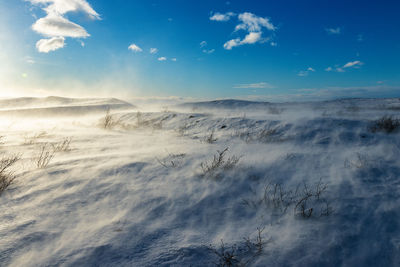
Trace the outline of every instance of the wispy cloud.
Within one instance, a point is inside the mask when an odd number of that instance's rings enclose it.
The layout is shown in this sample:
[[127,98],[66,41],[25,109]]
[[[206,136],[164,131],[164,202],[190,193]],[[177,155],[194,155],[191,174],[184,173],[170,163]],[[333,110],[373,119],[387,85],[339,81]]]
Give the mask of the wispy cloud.
[[171,62],[172,61],[176,62],[177,60],[177,58],[171,58]]
[[216,51],[214,50],[216,49],[206,49],[205,47],[209,46],[207,45],[209,44],[205,41],[202,41],[200,44],[200,48],[205,48],[201,51],[204,53],[207,54],[211,54]]
[[144,51],[139,47],[139,46],[135,44],[131,44],[128,48],[130,50],[135,52],[135,53]]
[[165,61],[168,59],[165,57],[160,57],[159,56],[158,61]]
[[363,65],[363,62],[356,60],[358,61],[354,61],[346,63],[343,67],[344,68],[358,68]]
[[226,21],[230,20],[231,17],[235,16],[235,13],[231,12],[228,12],[224,14],[220,13],[216,12],[218,13],[214,13],[210,18],[210,20],[215,21]]
[[99,15],[90,5],[86,0],[25,0],[30,2],[33,5],[39,6],[46,12],[46,16],[37,20],[32,26],[32,29],[36,32],[48,38],[46,39],[42,39],[37,42],[36,46],[39,52],[47,53],[65,47],[65,37],[78,38],[85,38],[90,36],[85,29],[81,26],[69,20],[63,16],[69,12],[81,12],[87,15],[92,19],[100,19]]
[[[263,43],[271,40],[273,38],[269,37],[265,38],[263,35],[264,29],[274,32],[277,28],[270,22],[269,18],[260,17],[252,13],[248,12],[245,12],[238,15],[239,24],[235,28],[235,32],[242,31],[242,30],[248,32],[243,38],[239,38],[232,39],[226,42],[223,46],[226,50],[230,50],[235,47],[241,46],[247,44]],[[271,41],[271,45],[276,46],[276,43]],[[221,21],[227,21],[225,20],[218,20]]]
[[307,70],[300,71],[297,75],[301,77],[303,77],[308,76],[310,72],[315,72],[316,70],[314,68],[310,67],[308,67]]
[[264,82],[258,82],[260,83],[243,84],[238,84],[233,87],[233,88],[242,89],[255,89],[270,88],[268,89],[274,88],[273,86],[268,83]]
[[149,52],[152,54],[156,54],[158,51],[158,49],[156,48],[150,48]]
[[47,53],[51,51],[55,51],[56,50],[64,47],[65,45],[65,38],[63,37],[53,37],[49,39],[42,39],[37,42],[36,45],[37,50],[42,53]]
[[339,27],[335,28],[326,28],[325,31],[329,34],[337,35],[341,34],[341,28]]
[[360,61],[357,60],[357,61],[348,62],[342,66],[338,65],[334,68],[330,67],[330,66],[325,69],[325,71],[329,72],[333,71],[340,72],[344,72],[349,68],[356,68],[356,69],[361,67],[364,63]]
[[202,52],[206,54],[211,54],[215,52],[215,49],[203,49]]

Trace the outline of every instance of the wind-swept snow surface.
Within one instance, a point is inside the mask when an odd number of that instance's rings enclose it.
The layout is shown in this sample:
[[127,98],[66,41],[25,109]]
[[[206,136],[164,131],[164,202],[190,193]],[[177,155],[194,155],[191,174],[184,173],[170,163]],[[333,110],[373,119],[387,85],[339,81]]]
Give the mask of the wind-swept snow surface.
[[[10,169],[17,179],[0,196],[0,266],[213,266],[226,264],[256,266],[400,266],[400,144],[398,122],[400,107],[400,99],[356,99],[314,103],[293,103],[277,104],[229,100],[164,107],[158,112],[145,113],[121,101],[77,101],[51,98],[33,101],[28,99],[1,102],[0,124],[2,128],[0,151],[3,159],[17,154],[21,159]],[[7,110],[14,109],[18,101],[20,108],[60,108],[68,106],[71,112],[44,117],[39,113],[27,115],[17,112],[10,116]],[[102,107],[89,114],[71,111],[91,104]],[[394,131],[386,131],[388,124],[373,123],[385,116],[393,123]],[[126,110],[115,108],[111,104],[126,105]],[[112,111],[106,116],[108,107]]]

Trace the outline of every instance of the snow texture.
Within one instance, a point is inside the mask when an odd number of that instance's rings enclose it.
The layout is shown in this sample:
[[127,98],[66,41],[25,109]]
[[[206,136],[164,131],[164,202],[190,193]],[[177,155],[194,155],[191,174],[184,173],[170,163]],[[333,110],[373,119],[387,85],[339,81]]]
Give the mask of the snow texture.
[[[27,98],[0,100],[0,124],[2,129],[0,151],[3,158],[17,153],[22,159],[12,167],[17,180],[0,195],[0,266],[213,266],[224,263],[223,256],[231,252],[233,265],[264,266],[400,266],[400,141],[398,132],[371,131],[372,122],[384,116],[400,117],[400,99],[349,99],[321,102],[275,104],[271,103],[225,100],[164,106],[155,112],[144,112],[145,107],[138,107],[117,99],[68,99],[51,97],[46,99]],[[53,158],[45,168],[37,168],[37,159],[41,147],[47,147],[51,153],[64,140],[72,140],[68,149],[56,151]],[[299,197],[311,191],[304,216],[300,213]],[[103,129],[106,109],[111,109],[112,128]],[[222,164],[213,165],[213,159],[227,148]],[[255,252],[259,228],[262,248]],[[225,246],[225,254],[221,254],[221,239]],[[319,197],[316,192],[324,186]],[[281,196],[274,195],[275,187]],[[206,167],[216,167],[208,172]]]

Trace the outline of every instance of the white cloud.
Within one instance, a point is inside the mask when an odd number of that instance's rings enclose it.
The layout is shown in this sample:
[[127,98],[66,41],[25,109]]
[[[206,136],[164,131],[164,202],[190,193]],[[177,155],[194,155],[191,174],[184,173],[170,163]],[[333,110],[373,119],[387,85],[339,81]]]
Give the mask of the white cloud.
[[259,42],[261,39],[261,32],[249,32],[251,33],[247,34],[243,40],[240,40],[240,38],[234,39],[231,40],[225,43],[224,46],[225,49],[230,50],[234,47],[239,46],[246,44],[253,44]]
[[202,52],[206,54],[211,54],[215,52],[215,49],[203,49]]
[[150,48],[150,50],[149,50],[151,54],[155,54],[159,51],[158,50],[157,48]]
[[216,12],[218,13],[213,14],[210,18],[210,20],[217,21],[226,21],[230,20],[231,17],[235,16],[235,13],[231,12],[228,12],[224,14],[220,13]]
[[61,36],[65,37],[80,38],[84,38],[90,36],[83,27],[68,20],[58,14],[48,14],[47,16],[38,20],[32,25],[32,29],[37,32],[45,36],[50,37]]
[[329,34],[334,34],[336,35],[341,34],[341,28],[339,27],[335,28],[326,28],[325,31]]
[[171,58],[171,62],[172,61],[176,62],[178,60],[175,58]]
[[200,48],[202,48],[206,46],[207,46],[207,42],[206,41],[202,41],[200,44]]
[[276,47],[278,44],[275,42],[271,42],[270,44],[271,46]]
[[316,70],[314,68],[310,67],[308,67],[307,70],[303,71],[300,71],[297,75],[301,77],[303,77],[308,76],[310,72],[315,72]]
[[27,0],[30,2],[35,5],[40,4],[44,5],[48,4],[47,5],[44,9],[48,14],[53,13],[59,14],[62,15],[71,12],[81,11],[85,13],[90,17],[93,19],[100,19],[99,15],[91,6],[86,0]]
[[265,82],[260,82],[260,83],[242,84],[238,84],[233,87],[233,88],[242,89],[255,89],[270,88],[274,88],[273,86]]
[[349,62],[340,67],[341,66],[336,65],[335,68],[329,67],[328,67],[324,70],[328,72],[334,71],[339,72],[345,72],[347,68],[360,68],[364,63],[360,61],[356,60],[358,61],[355,61]]
[[227,50],[231,50],[232,48],[240,45],[240,38],[235,38],[237,39],[233,39],[226,42],[223,47]]
[[[223,45],[226,50],[231,50],[232,48],[247,44],[263,43],[271,40],[271,37],[265,38],[262,37],[264,29],[274,32],[277,28],[270,22],[269,18],[265,18],[257,16],[249,12],[245,12],[238,15],[239,24],[235,28],[235,32],[243,30],[248,32],[243,39],[239,38],[232,39],[228,41]],[[271,41],[270,44],[275,47],[277,44]]]
[[37,42],[36,45],[37,50],[42,53],[47,53],[51,51],[55,51],[56,50],[64,47],[65,45],[65,38],[63,37],[53,37],[49,39],[42,39]]
[[160,57],[159,56],[158,61],[165,61],[168,59],[165,57]]
[[39,6],[46,12],[46,16],[37,20],[32,26],[32,29],[38,33],[49,38],[47,39],[42,39],[37,42],[36,46],[39,52],[43,52],[47,53],[55,50],[64,47],[65,37],[78,38],[85,38],[90,36],[85,29],[81,26],[72,22],[64,17],[65,14],[69,12],[82,12],[87,15],[92,19],[100,19],[99,15],[86,0],[24,0],[29,2],[33,5]]
[[140,47],[135,44],[131,44],[128,48],[130,50],[135,52],[135,53],[144,51],[140,48]]
[[359,61],[352,61],[354,62],[349,62],[344,65],[343,68],[349,68],[353,67],[354,68],[358,68],[363,65],[363,62]]
[[270,22],[268,18],[265,18],[259,17],[249,12],[245,12],[243,13],[238,15],[239,21],[242,21],[242,23],[236,26],[235,31],[242,30],[246,30],[250,32],[259,32],[261,31],[263,27],[271,31],[275,31],[276,27]]

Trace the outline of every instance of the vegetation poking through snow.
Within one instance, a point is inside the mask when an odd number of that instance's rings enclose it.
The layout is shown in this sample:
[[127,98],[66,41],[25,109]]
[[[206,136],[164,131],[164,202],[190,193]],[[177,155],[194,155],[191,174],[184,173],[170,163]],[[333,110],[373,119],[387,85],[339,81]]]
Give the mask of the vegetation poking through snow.
[[211,161],[206,161],[201,163],[202,173],[203,176],[218,178],[221,174],[221,172],[233,169],[239,162],[241,157],[239,157],[235,155],[228,157],[226,157],[226,153],[227,153],[229,149],[228,147],[223,150],[216,153]]
[[35,162],[36,167],[41,169],[46,168],[54,157],[55,156],[55,152],[53,148],[46,143],[41,146],[39,152],[36,157],[33,158],[34,164]]
[[14,174],[10,170],[10,169],[16,162],[20,160],[20,156],[18,155],[14,155],[10,156],[7,156],[3,157],[0,161],[0,195],[14,182],[15,178]]
[[400,119],[397,119],[391,116],[383,116],[383,117],[371,123],[370,127],[369,128],[372,133],[379,132],[391,133],[396,131],[400,126]]
[[205,138],[205,142],[211,144],[215,143],[218,139],[219,138],[215,138],[215,132],[214,130]]
[[278,183],[269,183],[264,189],[261,197],[256,195],[253,199],[243,199],[243,204],[252,208],[256,208],[257,209],[263,206],[274,211],[278,211],[283,214],[292,208],[296,216],[300,216],[304,218],[327,216],[332,214],[333,210],[329,201],[325,198],[325,194],[328,185],[320,180],[311,188],[305,181],[302,185],[298,185],[295,190],[288,190],[284,188],[284,186]]
[[121,124],[120,120],[115,118],[115,116],[111,114],[111,110],[108,108],[104,117],[101,119],[100,124],[103,129],[105,129],[110,130],[114,128],[118,125],[122,125]]
[[233,137],[237,137],[246,142],[247,143],[252,143],[257,142],[264,143],[277,142],[281,142],[285,140],[282,136],[282,134],[277,127],[274,128],[269,128],[260,130],[252,131],[250,129],[240,130],[234,132]]
[[225,267],[226,266],[247,266],[259,256],[263,253],[265,246],[268,242],[265,238],[263,234],[265,227],[258,227],[256,236],[254,239],[250,237],[244,238],[244,242],[239,245],[235,244],[229,247],[227,247],[222,239],[219,247],[217,248],[212,245],[208,247],[217,258],[217,261],[213,263],[217,266]]
[[32,145],[38,143],[39,140],[44,138],[48,136],[48,133],[46,131],[42,131],[30,136],[26,136],[24,139],[26,140],[23,143],[23,145]]
[[62,141],[58,143],[52,144],[53,150],[55,152],[68,152],[72,149],[70,149],[70,145],[72,140],[72,138],[68,137],[66,138],[64,138],[63,141]]
[[156,158],[156,159],[160,164],[161,165],[166,168],[174,168],[178,167],[182,165],[182,161],[185,157],[187,155],[183,153],[179,154],[173,154],[169,153],[168,156],[162,159]]

